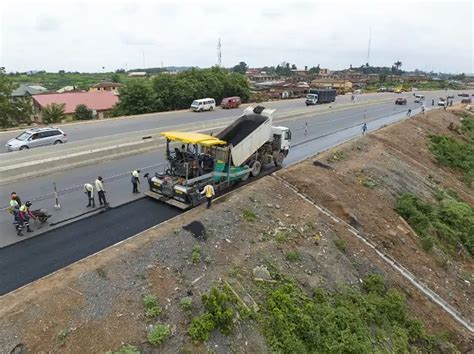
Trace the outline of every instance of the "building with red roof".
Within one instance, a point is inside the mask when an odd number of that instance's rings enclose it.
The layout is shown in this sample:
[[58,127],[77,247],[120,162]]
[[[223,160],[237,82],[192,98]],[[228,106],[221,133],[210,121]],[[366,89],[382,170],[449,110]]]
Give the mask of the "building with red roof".
[[34,121],[41,121],[41,114],[43,109],[50,104],[64,104],[64,110],[66,114],[72,116],[75,112],[77,106],[83,104],[85,105],[95,113],[98,119],[104,118],[104,114],[112,109],[119,100],[117,95],[112,91],[102,91],[100,92],[70,92],[49,94],[33,95],[32,98],[34,117]]

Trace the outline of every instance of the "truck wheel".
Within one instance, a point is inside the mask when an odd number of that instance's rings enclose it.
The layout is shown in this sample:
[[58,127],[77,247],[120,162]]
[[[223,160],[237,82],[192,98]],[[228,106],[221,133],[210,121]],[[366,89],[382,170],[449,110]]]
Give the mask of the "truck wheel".
[[251,171],[251,175],[254,177],[258,176],[260,174],[261,170],[261,163],[259,161],[255,161],[250,164]]
[[275,166],[281,166],[285,157],[284,153],[282,152],[280,152],[277,157],[274,161]]

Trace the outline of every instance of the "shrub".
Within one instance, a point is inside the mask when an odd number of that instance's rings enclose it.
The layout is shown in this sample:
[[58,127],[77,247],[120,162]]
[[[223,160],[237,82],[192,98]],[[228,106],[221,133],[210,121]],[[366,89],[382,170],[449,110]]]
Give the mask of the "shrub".
[[169,325],[162,324],[158,324],[152,328],[148,335],[148,342],[152,345],[157,346],[164,342],[171,334],[171,330]]
[[147,317],[153,318],[158,316],[161,312],[161,308],[158,304],[156,296],[152,295],[146,295],[143,300],[145,305],[146,311],[145,313]]
[[408,316],[405,297],[396,290],[386,288],[381,276],[374,275],[363,281],[363,287],[368,289],[368,293],[349,288],[343,288],[327,296],[323,289],[317,289],[311,298],[294,281],[288,281],[275,287],[266,287],[264,303],[259,314],[259,321],[268,344],[274,352],[289,353],[356,353],[379,352],[428,352],[433,339],[427,335],[422,324]]
[[89,120],[93,119],[93,114],[92,110],[88,108],[85,104],[81,104],[76,107],[74,117],[78,120]]
[[192,311],[192,298],[190,297],[183,297],[180,302],[180,306],[183,311],[188,313]]
[[61,122],[62,120],[66,118],[65,109],[65,104],[60,104],[52,103],[43,108],[42,113],[42,119],[43,123],[49,124]]
[[235,311],[232,307],[233,303],[233,298],[228,294],[215,287],[207,294],[202,294],[202,300],[205,310],[205,312],[199,316],[193,318],[188,329],[188,335],[195,341],[208,341],[211,332],[215,329],[219,330],[222,334],[230,334],[233,326],[233,320],[235,315]]
[[194,245],[192,250],[191,259],[193,264],[196,264],[200,262],[201,258],[201,246],[199,245]]
[[455,254],[457,246],[462,244],[471,255],[474,255],[474,208],[464,202],[455,199],[448,193],[436,193],[438,204],[434,205],[429,204],[422,201],[414,195],[408,194],[403,195],[398,199],[395,210],[410,224],[420,237],[423,249],[428,251],[432,249],[435,243],[441,245],[449,254]]

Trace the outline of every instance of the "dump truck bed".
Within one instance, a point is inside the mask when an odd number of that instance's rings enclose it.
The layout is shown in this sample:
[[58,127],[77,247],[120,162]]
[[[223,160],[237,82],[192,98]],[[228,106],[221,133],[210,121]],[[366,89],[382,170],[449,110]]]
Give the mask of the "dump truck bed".
[[272,135],[272,115],[274,110],[265,109],[260,113],[254,113],[250,107],[250,109],[246,109],[241,117],[240,117],[229,126],[218,134],[217,137],[232,146],[231,152],[232,162],[234,166],[239,166],[243,164],[261,147],[268,141]]

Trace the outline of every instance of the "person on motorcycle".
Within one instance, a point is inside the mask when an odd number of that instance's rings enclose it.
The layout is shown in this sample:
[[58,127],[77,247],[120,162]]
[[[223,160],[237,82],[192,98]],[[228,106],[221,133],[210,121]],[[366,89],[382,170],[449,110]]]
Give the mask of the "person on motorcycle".
[[30,228],[29,221],[31,218],[36,219],[36,218],[32,212],[31,212],[30,208],[32,204],[29,200],[26,203],[22,205],[19,209],[19,215],[24,225],[26,226],[27,232],[32,232],[34,231]]

